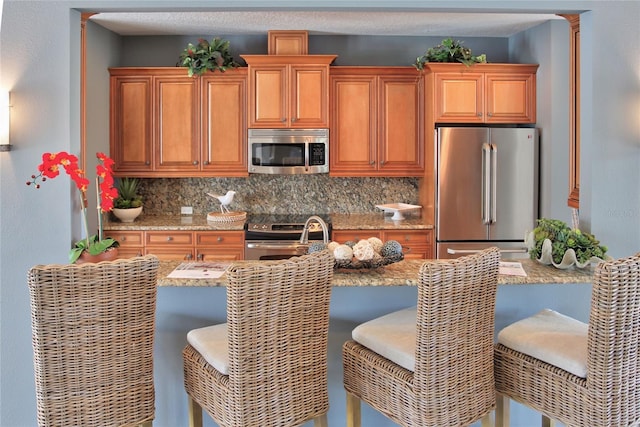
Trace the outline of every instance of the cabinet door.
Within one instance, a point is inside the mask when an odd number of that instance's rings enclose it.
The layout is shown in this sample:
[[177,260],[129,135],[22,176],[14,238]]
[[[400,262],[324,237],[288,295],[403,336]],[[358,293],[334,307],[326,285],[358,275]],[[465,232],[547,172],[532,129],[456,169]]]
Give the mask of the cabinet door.
[[330,78],[331,93],[330,150],[330,176],[369,176],[375,173],[377,137],[377,98],[376,79],[374,75],[347,74],[332,74]]
[[152,167],[152,122],[151,118],[152,104],[152,80],[150,76],[110,76],[110,154],[115,163],[114,172],[149,171]]
[[377,166],[382,176],[422,176],[424,169],[423,105],[424,101],[422,78],[414,69],[405,75],[383,75],[379,77],[379,104],[378,120],[379,124]]
[[201,157],[203,162],[202,169],[216,176],[248,176],[247,151],[246,113],[247,81],[246,69],[236,69],[221,73],[207,73],[202,79],[201,85],[202,95],[202,153]]
[[446,123],[480,123],[484,122],[483,112],[484,80],[482,73],[468,72],[461,72],[459,73],[436,73],[434,81],[435,122]]
[[536,85],[535,74],[527,73],[523,74],[513,73],[498,73],[494,74],[487,73],[485,77],[486,85],[486,123],[535,123],[536,119]]
[[250,112],[249,127],[254,128],[280,128],[287,127],[288,120],[287,107],[287,65],[260,65],[258,66],[251,66],[249,79],[250,83],[249,94]]
[[290,109],[288,116],[289,121],[289,126],[293,128],[328,128],[328,73],[329,67],[324,65],[291,65],[289,69],[290,75],[289,83],[290,87],[291,99],[289,103]]
[[154,85],[155,97],[155,112],[156,122],[154,139],[155,143],[155,171],[196,171],[200,169],[199,130],[200,118],[198,80],[185,75],[184,77],[156,77]]

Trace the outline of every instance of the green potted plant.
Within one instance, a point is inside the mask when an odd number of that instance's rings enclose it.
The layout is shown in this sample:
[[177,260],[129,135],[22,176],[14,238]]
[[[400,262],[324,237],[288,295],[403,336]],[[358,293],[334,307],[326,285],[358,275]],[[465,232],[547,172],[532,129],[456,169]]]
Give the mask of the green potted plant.
[[177,65],[189,68],[188,72],[189,76],[204,74],[207,70],[224,72],[229,68],[234,68],[240,66],[234,60],[229,50],[230,42],[226,40],[216,37],[210,42],[202,38],[199,39],[197,45],[189,43],[180,56]]
[[129,178],[125,177],[117,180],[116,187],[118,191],[118,196],[114,201],[114,207],[112,211],[114,215],[122,222],[132,222],[142,213],[142,198],[138,193],[138,188],[140,182],[138,178]]
[[463,42],[459,41],[455,41],[451,38],[447,38],[442,41],[440,45],[430,48],[422,55],[418,57],[413,65],[419,70],[423,69],[425,63],[430,62],[459,62],[469,66],[478,63],[486,63],[486,55],[482,54],[477,56],[472,55],[471,49],[463,46]]

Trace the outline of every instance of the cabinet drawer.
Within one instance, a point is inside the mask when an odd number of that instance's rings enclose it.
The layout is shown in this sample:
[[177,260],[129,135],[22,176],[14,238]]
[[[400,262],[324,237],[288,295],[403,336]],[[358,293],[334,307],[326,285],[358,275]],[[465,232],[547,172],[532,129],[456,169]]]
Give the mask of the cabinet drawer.
[[384,231],[384,240],[395,240],[402,244],[402,245],[419,244],[423,245],[431,243],[431,230],[395,230],[391,231]]
[[151,232],[146,232],[146,245],[193,245],[193,232],[181,232],[177,231],[171,232],[158,232],[155,231]]
[[108,232],[108,236],[116,240],[119,244],[120,248],[129,247],[141,247],[143,244],[143,231],[119,231],[116,230]]
[[344,230],[332,231],[332,240],[342,244],[348,241],[352,241],[356,242],[362,239],[367,239],[371,237],[376,237],[380,238],[381,234],[378,230],[373,230],[364,229],[360,230]]
[[214,232],[196,232],[196,246],[234,246],[243,247],[244,241],[244,232],[226,231],[216,231]]

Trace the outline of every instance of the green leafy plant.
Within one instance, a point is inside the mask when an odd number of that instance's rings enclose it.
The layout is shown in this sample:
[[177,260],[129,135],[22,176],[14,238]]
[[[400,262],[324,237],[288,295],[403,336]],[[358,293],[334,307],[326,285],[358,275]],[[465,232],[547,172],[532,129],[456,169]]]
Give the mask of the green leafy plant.
[[442,40],[441,44],[430,48],[422,55],[418,57],[413,65],[419,70],[423,69],[425,63],[430,62],[459,62],[469,66],[475,63],[486,63],[486,55],[482,54],[477,56],[472,55],[471,49],[466,47],[462,46],[463,42],[459,41],[455,41],[450,38]]
[[604,260],[607,251],[607,247],[601,245],[594,235],[577,229],[570,228],[565,222],[555,219],[542,218],[537,220],[537,227],[533,229],[534,244],[529,250],[530,259],[539,259],[542,253],[542,246],[545,239],[549,239],[552,244],[552,258],[555,263],[560,263],[565,253],[569,249],[573,249],[579,262],[583,263],[595,256]]
[[229,50],[230,42],[226,40],[216,37],[209,42],[201,37],[196,45],[189,43],[180,56],[177,66],[189,67],[188,72],[189,76],[204,74],[208,70],[214,71],[217,70],[223,72],[230,68],[234,68],[240,66],[234,60]]
[[118,196],[114,201],[114,207],[118,209],[125,209],[136,208],[142,206],[142,198],[138,193],[139,179],[135,178],[125,178],[127,177],[118,179],[116,185],[118,192]]
[[107,238],[99,239],[97,235],[93,235],[84,240],[79,240],[70,251],[69,256],[70,263],[75,263],[77,259],[81,256],[84,251],[86,251],[93,256],[101,254],[111,248],[119,247],[119,243],[113,238]]

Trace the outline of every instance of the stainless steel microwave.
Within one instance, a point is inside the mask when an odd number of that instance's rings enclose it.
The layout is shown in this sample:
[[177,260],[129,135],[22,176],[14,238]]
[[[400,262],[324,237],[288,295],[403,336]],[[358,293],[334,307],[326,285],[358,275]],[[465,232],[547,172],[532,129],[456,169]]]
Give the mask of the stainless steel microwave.
[[248,129],[248,143],[249,173],[278,174],[313,174],[329,172],[329,129]]

